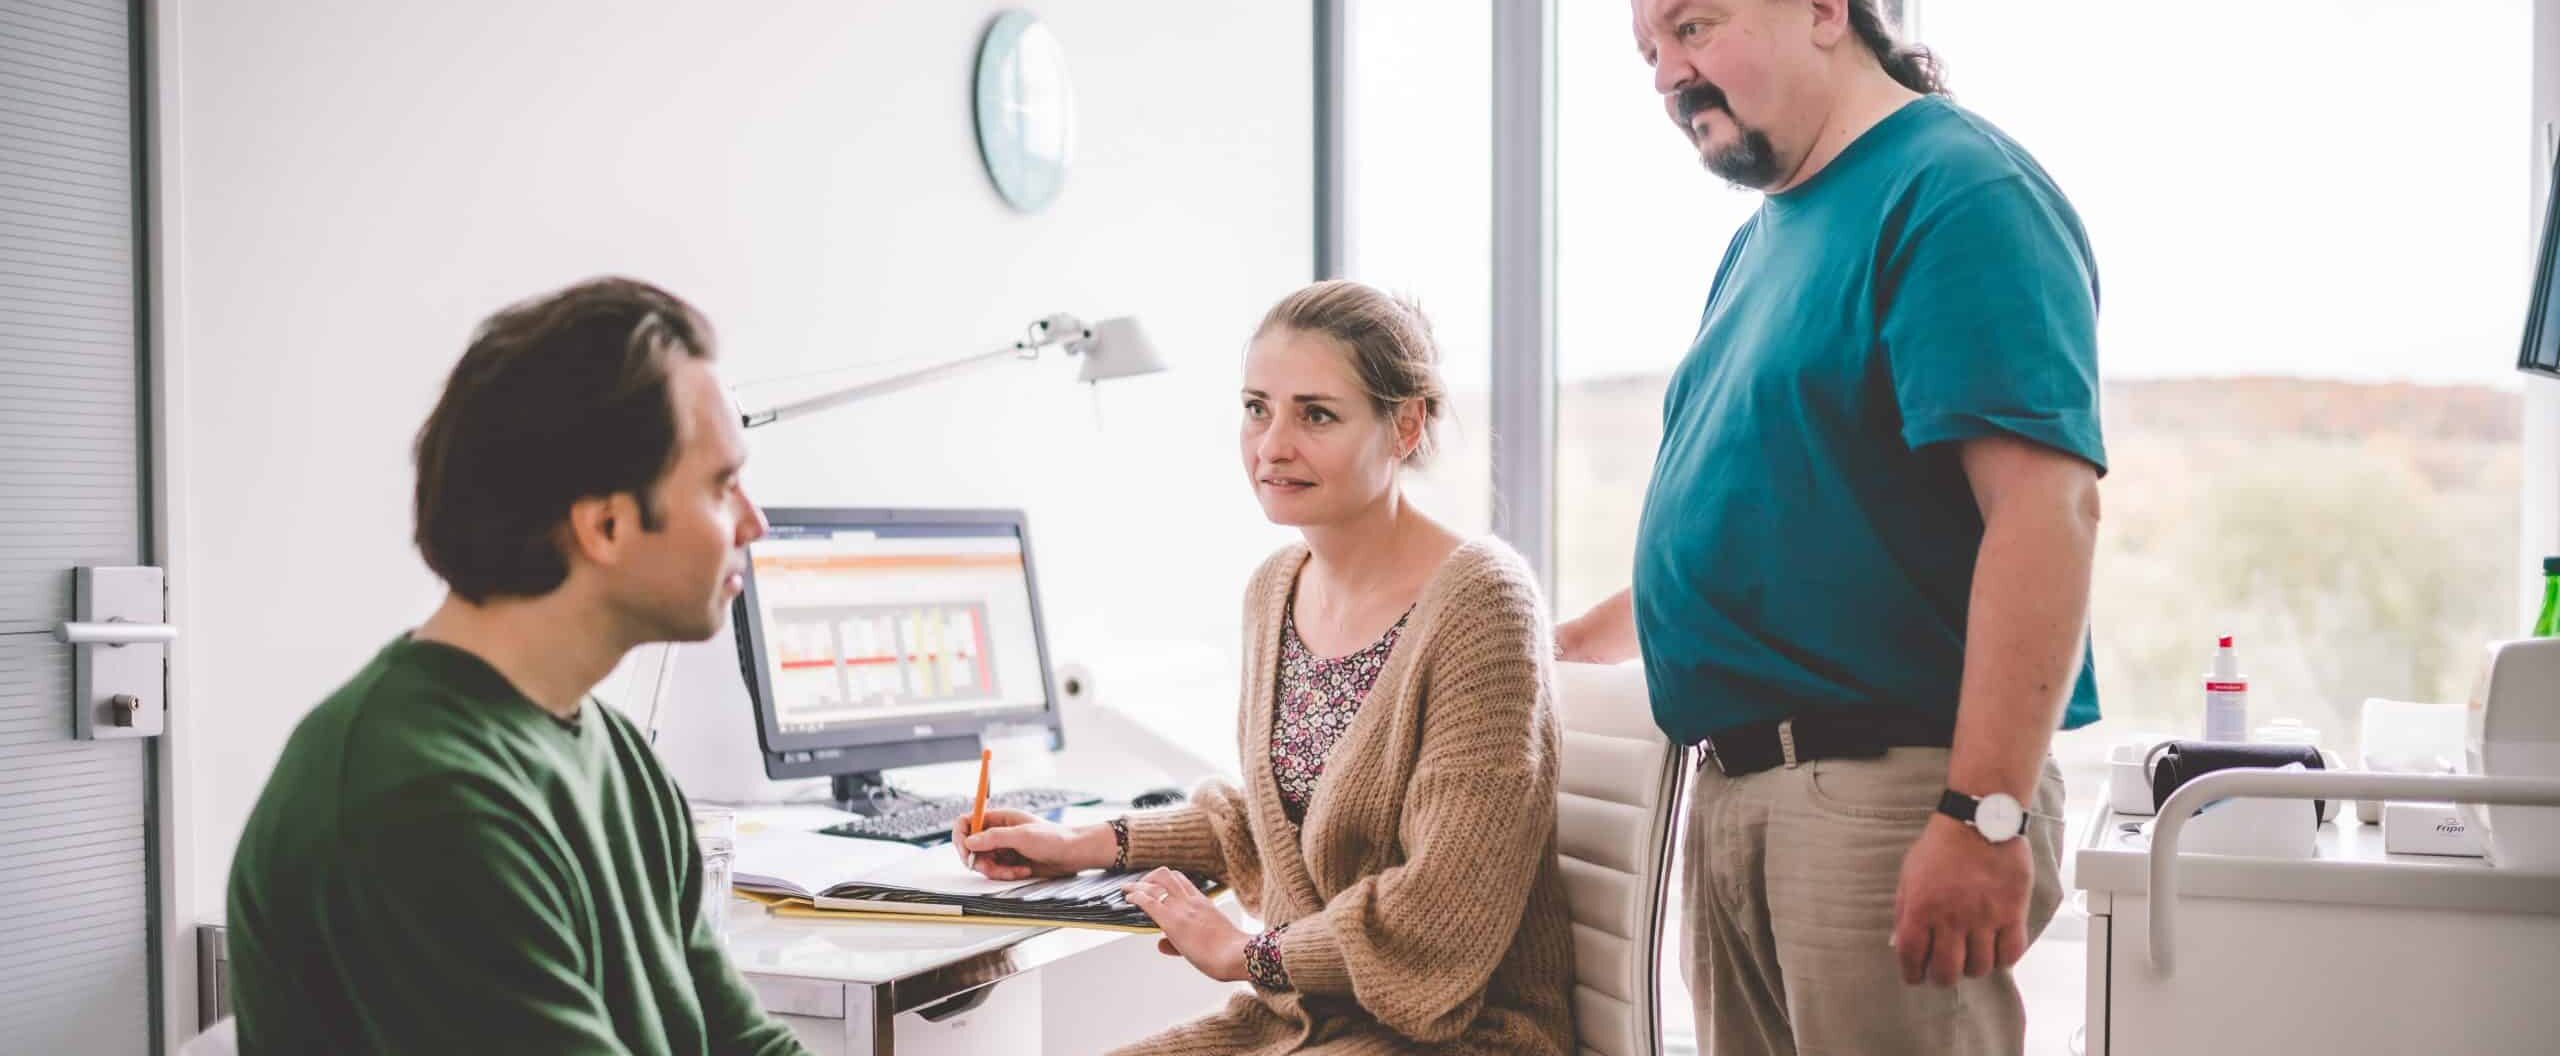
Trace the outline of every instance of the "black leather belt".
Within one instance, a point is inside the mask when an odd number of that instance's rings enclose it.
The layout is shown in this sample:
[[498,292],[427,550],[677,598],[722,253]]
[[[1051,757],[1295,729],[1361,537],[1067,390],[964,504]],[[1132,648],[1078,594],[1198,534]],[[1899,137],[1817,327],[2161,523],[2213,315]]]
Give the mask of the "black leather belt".
[[1739,777],[1781,766],[1792,767],[1807,761],[1836,758],[1876,758],[1896,747],[1951,747],[1954,731],[1951,720],[1902,711],[1822,711],[1776,720],[1763,720],[1720,731],[1700,742],[1705,756],[1724,776]]

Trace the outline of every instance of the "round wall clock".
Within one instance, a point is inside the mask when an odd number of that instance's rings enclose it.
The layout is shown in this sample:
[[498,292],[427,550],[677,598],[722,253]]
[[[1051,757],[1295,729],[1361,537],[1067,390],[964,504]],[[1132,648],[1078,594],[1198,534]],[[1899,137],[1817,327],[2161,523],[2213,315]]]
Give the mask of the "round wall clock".
[[977,141],[988,175],[1007,202],[1022,212],[1038,212],[1054,200],[1062,186],[1073,143],[1072,96],[1061,45],[1045,25],[1027,11],[1010,11],[999,16],[990,26],[978,51],[974,91]]

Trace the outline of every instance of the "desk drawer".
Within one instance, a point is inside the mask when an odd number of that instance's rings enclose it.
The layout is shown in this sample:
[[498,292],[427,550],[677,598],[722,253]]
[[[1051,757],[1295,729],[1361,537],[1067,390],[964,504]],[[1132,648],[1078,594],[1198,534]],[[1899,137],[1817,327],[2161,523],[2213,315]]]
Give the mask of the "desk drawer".
[[848,986],[840,982],[767,975],[747,975],[746,979],[761,1008],[774,1015],[827,1020],[842,1020],[846,1018]]
[[1027,973],[893,1018],[886,1031],[874,1031],[871,988],[831,981],[758,974],[746,976],[760,1006],[788,1028],[815,1056],[975,1056],[994,1053],[1040,1056],[1043,1051],[1042,979],[1038,973]]
[[953,1000],[964,1004],[983,992],[984,1001],[935,1019],[936,1009],[932,1007],[895,1016],[891,1032],[895,1056],[991,1056],[995,1054],[1022,1054],[1038,1056],[1043,1053],[1042,973],[1028,973]]

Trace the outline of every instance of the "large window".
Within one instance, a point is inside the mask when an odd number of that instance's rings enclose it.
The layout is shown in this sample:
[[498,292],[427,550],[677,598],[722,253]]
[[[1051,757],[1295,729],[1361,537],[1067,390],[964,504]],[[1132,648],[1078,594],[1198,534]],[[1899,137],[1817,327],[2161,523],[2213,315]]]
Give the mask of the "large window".
[[1406,479],[1415,503],[1463,535],[1488,531],[1491,489],[1488,429],[1490,374],[1491,19],[1481,0],[1349,0],[1343,85],[1345,187],[1341,188],[1344,217],[1343,275],[1413,298],[1430,318],[1442,352],[1442,370],[1452,393],[1439,456],[1429,468]]
[[1660,436],[1662,401],[1668,376],[1688,349],[1715,270],[1734,231],[1759,206],[1760,195],[1735,189],[1707,173],[1654,94],[1651,70],[1640,60],[1625,6],[1605,3],[1565,3],[1557,7],[1557,304],[1556,599],[1561,614],[1574,614],[1628,585],[1632,569],[1635,527]]
[[[2215,634],[2236,634],[2254,682],[2252,721],[2295,717],[2346,749],[2364,697],[2460,700],[2485,641],[2517,630],[2521,395],[2513,366],[2528,250],[2529,2],[2491,0],[2455,19],[2418,0],[2336,0],[2314,17],[2276,6],[2168,0],[2142,8],[2029,0],[1932,0],[1916,9],[1918,35],[1943,56],[1958,101],[2009,132],[2038,157],[2081,211],[2101,268],[2103,411],[2111,460],[2093,614],[2107,738],[2142,730],[2197,735],[2201,673]],[[1684,352],[1715,263],[1733,228],[1759,201],[1708,176],[1661,113],[1620,11],[1565,4],[1560,39],[1559,600],[1568,612],[1623,586],[1667,373]],[[2387,79],[2356,74],[2351,56],[2389,56]],[[2099,750],[2080,737],[2065,754],[2082,762]]]
[[[2486,640],[2518,634],[2522,395],[2514,366],[2529,257],[2530,0],[2482,0],[2449,8],[2422,0],[2328,0],[2315,8],[2202,0],[2126,5],[2042,0],[1926,0],[1913,4],[1916,36],[1942,55],[1957,101],[2007,131],[2037,156],[2081,212],[2101,269],[2102,414],[2111,463],[2095,578],[2094,639],[2105,722],[2057,741],[2078,813],[2099,788],[2106,745],[2140,732],[2201,736],[2201,677],[2216,634],[2236,634],[2253,681],[2251,722],[2296,718],[2350,754],[2362,699],[2462,700]],[[1661,110],[1619,4],[1559,4],[1557,601],[1570,614],[1625,586],[1668,373],[1686,351],[1712,274],[1731,233],[1760,201],[1709,176]],[[2034,1049],[2053,1052],[2080,1018],[2074,924],[2060,920],[2023,969]],[[1675,1035],[1687,1024],[1676,984],[1665,1004]]]
[[[2319,729],[2329,746],[2350,751],[2363,698],[2461,701],[2486,641],[2518,633],[2522,393],[2514,369],[2529,248],[2530,0],[2481,0],[2457,18],[2420,0],[2329,0],[2314,17],[2268,5],[2163,0],[2130,17],[2119,6],[2008,0],[1931,0],[1917,9],[1920,33],[1945,56],[1958,97],[2032,149],[2077,205],[2099,256],[2105,427],[2112,460],[2092,609],[2107,740],[2141,729],[2200,736],[2199,675],[2216,634],[2236,634],[2253,681],[2252,722],[2292,717]],[[2066,759],[2089,762],[2103,746],[2085,736],[2066,746]],[[2390,76],[2370,83],[2351,68],[2386,55]]]

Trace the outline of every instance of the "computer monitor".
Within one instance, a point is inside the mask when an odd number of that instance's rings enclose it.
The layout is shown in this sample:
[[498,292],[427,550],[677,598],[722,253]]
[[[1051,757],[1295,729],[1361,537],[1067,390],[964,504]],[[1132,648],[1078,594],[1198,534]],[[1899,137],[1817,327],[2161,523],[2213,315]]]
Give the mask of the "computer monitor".
[[1064,743],[1025,518],[1019,510],[911,510],[776,508],[765,511],[772,530],[749,548],[749,566],[735,612],[741,667],[754,709],[768,778],[832,777],[837,799],[849,809],[867,813],[899,807],[881,774],[890,769],[976,759],[984,737],[998,730],[1045,729],[1052,749]]

